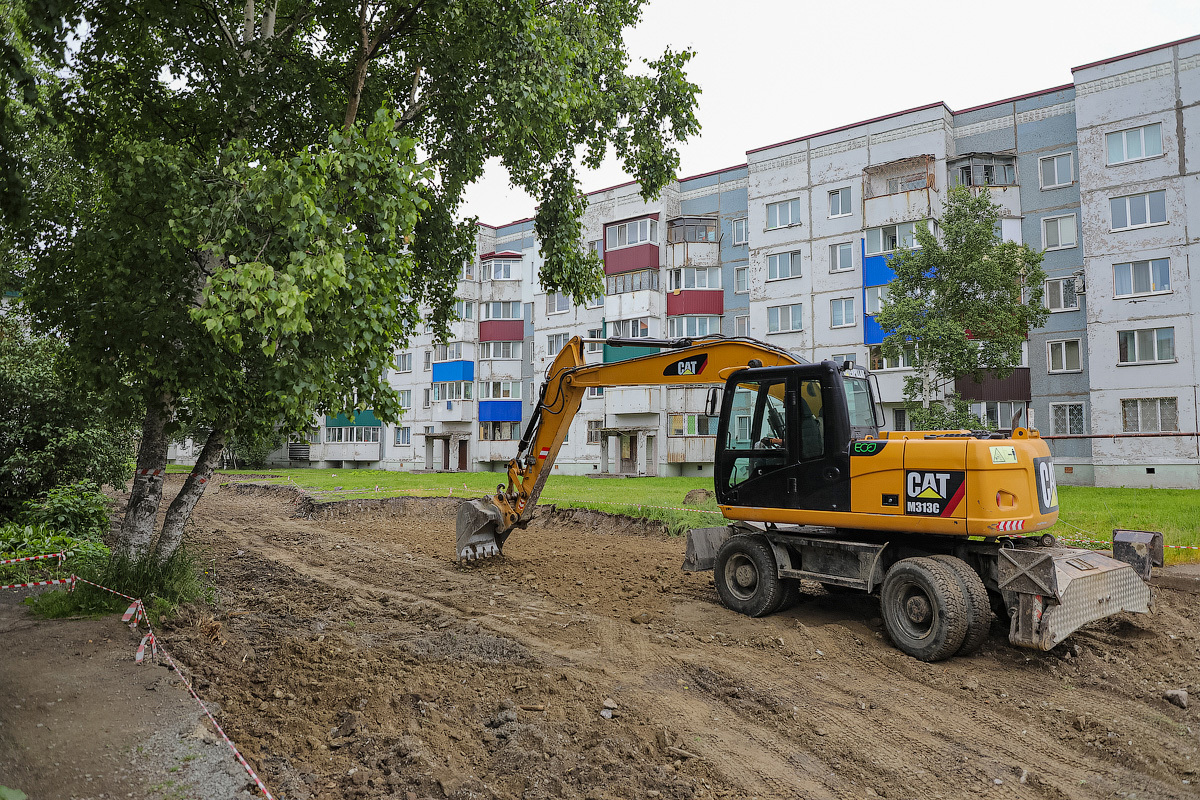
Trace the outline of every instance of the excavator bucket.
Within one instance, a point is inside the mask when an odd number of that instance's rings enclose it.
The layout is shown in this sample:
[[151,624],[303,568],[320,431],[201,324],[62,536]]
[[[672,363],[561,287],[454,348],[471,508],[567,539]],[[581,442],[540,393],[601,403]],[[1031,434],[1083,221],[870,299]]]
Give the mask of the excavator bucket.
[[461,503],[458,509],[456,521],[456,552],[459,560],[473,560],[499,556],[506,534],[499,534],[499,527],[502,520],[501,513],[493,504],[486,500],[472,500]]

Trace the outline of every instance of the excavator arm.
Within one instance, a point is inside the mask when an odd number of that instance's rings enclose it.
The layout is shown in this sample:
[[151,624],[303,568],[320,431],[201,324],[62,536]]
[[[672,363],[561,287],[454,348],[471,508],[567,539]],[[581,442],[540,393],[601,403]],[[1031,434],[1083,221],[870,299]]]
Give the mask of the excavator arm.
[[671,385],[677,386],[722,384],[734,371],[750,367],[795,365],[804,363],[785,351],[751,339],[715,337],[664,340],[611,338],[603,341],[610,346],[660,347],[659,353],[611,363],[585,365],[583,354],[584,339],[573,337],[548,368],[536,407],[519,444],[516,455],[507,465],[507,485],[500,485],[491,497],[461,504],[457,519],[457,552],[460,559],[470,560],[498,555],[511,531],[528,523],[587,388]]

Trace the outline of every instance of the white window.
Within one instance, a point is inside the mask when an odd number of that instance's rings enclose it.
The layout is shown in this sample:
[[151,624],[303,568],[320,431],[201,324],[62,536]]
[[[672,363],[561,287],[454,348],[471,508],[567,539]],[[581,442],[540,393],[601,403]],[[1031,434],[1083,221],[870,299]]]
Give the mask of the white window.
[[774,333],[803,330],[802,313],[802,304],[790,304],[781,306],[768,307],[768,333]]
[[777,280],[801,276],[801,252],[795,251],[771,255],[767,258],[768,274],[768,280]]
[[668,318],[668,334],[671,338],[696,337],[718,334],[721,332],[721,316],[673,316]]
[[518,301],[494,301],[481,303],[482,312],[481,317],[484,320],[503,319],[523,319],[521,308],[521,303]]
[[521,393],[521,381],[480,381],[478,399],[520,399]]
[[850,187],[847,187],[829,192],[829,218],[852,215],[851,200],[851,191]]
[[752,418],[750,415],[739,415],[734,418],[735,440],[735,444],[743,447],[749,443]]
[[401,408],[405,410],[411,409],[412,405],[411,390],[400,390],[398,393],[399,401]]
[[1107,164],[1112,165],[1163,155],[1162,128],[1160,123],[1153,124],[1106,134]]
[[403,373],[411,372],[413,368],[413,354],[410,352],[404,352],[397,355],[395,362],[396,371]]
[[326,428],[326,443],[368,443],[380,441],[380,427],[374,426],[370,427],[364,426],[346,426],[334,428]]
[[515,422],[508,422],[486,421],[480,423],[479,434],[481,440],[494,441],[514,440],[519,438],[519,423]]
[[831,300],[831,327],[836,328],[854,326],[856,322],[855,315],[853,298],[840,298]]
[[1086,432],[1084,418],[1084,403],[1050,403],[1051,426],[1053,435],[1084,435]]
[[1011,430],[1017,427],[1026,427],[1025,419],[1026,405],[1023,401],[1000,401],[979,403],[971,405],[973,413],[977,414],[983,423],[994,429],[1005,430]]
[[394,444],[398,446],[405,446],[411,444],[411,428],[406,426],[404,427],[396,427],[394,434]]
[[473,381],[454,381],[452,382],[441,382],[433,384],[431,398],[433,402],[460,400],[471,400],[473,395]]
[[603,424],[603,420],[587,420],[587,444],[599,444],[601,440]]
[[479,343],[479,357],[480,361],[493,360],[521,359],[521,341],[489,341]]
[[1048,369],[1049,373],[1070,372],[1081,372],[1081,342],[1078,338],[1072,340],[1052,341],[1048,342]]
[[1043,242],[1043,250],[1054,250],[1072,248],[1076,246],[1076,218],[1074,214],[1057,217],[1044,218],[1042,222]]
[[878,314],[888,295],[888,291],[887,286],[875,286],[865,288],[865,306],[864,310],[867,315],[874,315]]
[[766,205],[767,217],[766,229],[772,229],[786,227],[793,225],[800,224],[802,217],[801,200],[795,199]]
[[748,266],[742,266],[734,268],[735,282],[735,293],[748,293]]
[[450,361],[461,360],[463,356],[463,342],[454,342],[446,344],[434,344],[433,361],[436,363]]
[[459,300],[455,304],[455,315],[458,320],[474,320],[474,310],[475,306],[474,302]]
[[570,310],[570,302],[568,297],[564,294],[560,292],[555,292],[546,295],[546,311],[547,315],[557,314],[566,312]]
[[846,362],[856,363],[856,355],[853,353],[844,353],[842,354],[832,354],[829,359],[840,365]]
[[1118,331],[1119,363],[1124,364],[1166,362],[1175,360],[1174,335],[1173,327]]
[[1122,399],[1123,431],[1128,432],[1163,432],[1178,431],[1177,406],[1177,398],[1166,398]]
[[890,252],[900,249],[912,249],[920,247],[915,235],[916,222],[909,222],[899,224],[870,229],[865,232],[865,251],[867,255],[871,255]]
[[520,275],[519,265],[521,261],[513,259],[491,259],[482,263],[482,279],[487,280],[506,280],[519,279]]
[[[585,345],[585,353],[598,353],[602,352],[603,346],[602,342],[587,342]],[[587,330],[587,339],[603,339],[603,328],[597,328]]]
[[431,395],[432,391],[431,387],[425,387],[423,394],[423,408],[429,408],[431,405]]
[[603,398],[605,387],[599,386],[588,386],[586,397],[593,399]]
[[565,348],[569,340],[569,334],[565,333],[547,335],[547,356],[552,359],[556,357],[558,353]]
[[610,329],[610,336],[625,338],[649,338],[649,331],[648,318],[641,318],[630,320],[619,320],[609,323]]
[[1071,185],[1073,181],[1073,160],[1071,152],[1039,158],[1039,169],[1041,188],[1048,189]]
[[461,280],[474,281],[475,279],[475,264],[472,260],[464,263],[461,274]]
[[659,270],[640,270],[606,276],[606,293],[612,295],[642,290],[658,290],[660,285],[659,280]]
[[604,305],[604,297],[603,292],[589,297],[585,299],[585,307],[590,309],[599,308]]
[[716,436],[717,420],[702,414],[668,414],[668,436],[674,437],[693,436]]
[[869,363],[871,371],[875,371],[910,368],[915,358],[915,349],[912,345],[904,347],[899,358],[885,357],[882,351],[882,346],[869,346]]
[[744,337],[749,336],[749,315],[734,316],[734,329],[735,336]]
[[1072,277],[1068,278],[1050,280],[1046,282],[1045,300],[1048,308],[1051,312],[1071,311],[1079,309],[1078,296],[1075,289],[1076,279]]
[[853,269],[853,248],[852,243],[838,243],[830,246],[830,271],[835,272],[848,271]]
[[744,218],[732,220],[732,244],[737,245],[747,244],[748,240],[748,220]]
[[1165,190],[1112,198],[1110,204],[1113,231],[1156,225],[1166,223]]
[[430,371],[431,369],[432,352],[427,350],[428,351],[424,351],[423,370],[426,371]]
[[698,288],[717,289],[721,288],[721,267],[695,268],[690,268],[671,269],[670,276],[670,291]]
[[1124,263],[1114,265],[1114,297],[1123,297],[1171,292],[1170,273],[1170,260],[1165,258]]
[[646,243],[657,243],[657,221],[652,219],[641,219],[615,225],[608,226],[606,230],[606,249],[610,251],[617,248]]

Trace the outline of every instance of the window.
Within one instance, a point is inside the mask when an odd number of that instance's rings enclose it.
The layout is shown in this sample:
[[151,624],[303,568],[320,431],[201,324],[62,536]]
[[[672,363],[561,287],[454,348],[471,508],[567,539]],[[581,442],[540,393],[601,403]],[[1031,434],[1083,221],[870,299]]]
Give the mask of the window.
[[766,208],[767,214],[767,229],[780,228],[800,224],[802,216],[801,200],[797,199],[777,203],[767,204]]
[[915,348],[911,345],[904,348],[899,358],[885,357],[882,351],[882,346],[877,345],[869,347],[869,367],[871,371],[911,368],[915,357]]
[[1178,431],[1177,408],[1177,398],[1148,398],[1144,399],[1125,399],[1121,401],[1122,407],[1123,431],[1128,432],[1161,432]]
[[560,292],[548,293],[546,299],[546,311],[547,315],[562,313],[569,311],[571,306],[569,299],[566,295]]
[[1046,284],[1045,300],[1050,311],[1055,312],[1075,310],[1079,309],[1078,298],[1076,291],[1076,278],[1070,278],[1049,280]]
[[841,243],[830,246],[830,271],[835,272],[848,271],[853,269],[853,252],[852,243]]
[[561,351],[565,348],[569,340],[569,335],[565,333],[547,335],[547,357],[554,358]]
[[1076,247],[1076,218],[1074,214],[1065,216],[1045,218],[1042,222],[1043,250],[1053,250],[1071,248]]
[[1042,189],[1049,189],[1073,184],[1073,162],[1071,153],[1062,154],[1044,157],[1039,159],[1039,170]]
[[782,306],[768,307],[768,333],[773,333],[803,330],[802,315],[802,304],[791,304]]
[[411,394],[412,394],[411,390],[401,390],[398,392],[400,407],[405,410],[411,409],[412,405]]
[[735,336],[744,337],[749,336],[749,315],[744,315],[742,316],[735,316],[734,321]]
[[1163,155],[1162,128],[1160,122],[1149,125],[1106,134],[1107,164],[1112,165]]
[[748,266],[742,266],[734,268],[735,282],[735,293],[748,293]]
[[670,291],[698,288],[717,289],[721,288],[721,267],[695,268],[687,268],[674,269],[670,271]]
[[474,319],[474,302],[459,300],[455,304],[455,315],[458,320],[470,320]]
[[[585,345],[585,353],[598,353],[602,352],[603,346],[602,342],[587,342]],[[602,328],[597,328],[587,330],[587,339],[600,339],[604,338]]]
[[406,426],[404,427],[396,427],[394,434],[394,444],[397,446],[405,446],[411,444],[411,428]]
[[423,371],[431,371],[431,366],[432,352],[428,350],[424,352]]
[[473,393],[473,382],[469,381],[448,382],[434,383],[432,387],[431,400],[434,402],[458,400],[471,400]]
[[491,360],[521,359],[521,341],[490,341],[479,343],[479,357],[480,361]]
[[732,220],[732,244],[737,245],[742,245],[748,243],[748,220],[744,218]]
[[403,373],[411,372],[413,368],[413,355],[410,351],[403,353],[399,353],[396,358],[395,365],[397,371]]
[[630,320],[620,320],[609,323],[611,336],[626,338],[649,338],[649,333],[648,318],[642,318]]
[[1015,163],[1013,157],[983,155],[976,155],[967,160],[956,163],[954,174],[958,184],[965,186],[1008,186],[1016,184]]
[[903,431],[907,430],[907,414],[906,409],[893,409],[893,429],[896,431]]
[[718,229],[716,220],[709,218],[680,218],[669,222],[668,229],[668,241],[672,243],[697,242],[716,243]]
[[604,395],[604,391],[605,387],[599,386],[588,386],[586,397],[593,399],[602,398]]
[[492,259],[483,262],[481,271],[483,280],[507,280],[518,279],[520,275],[519,268],[521,261],[513,259]]
[[920,246],[915,237],[916,221],[866,230],[866,254],[870,255],[895,251],[899,249],[912,249]]
[[606,293],[612,295],[643,290],[658,290],[660,285],[659,270],[640,270],[607,276],[606,281]]
[[517,380],[512,381],[480,381],[478,399],[520,399],[521,393],[521,383]]
[[587,438],[586,440],[588,444],[599,444],[601,440],[603,424],[603,420],[587,420]]
[[1066,372],[1076,372],[1081,371],[1081,343],[1079,339],[1074,340],[1052,341],[1048,342],[1048,369],[1049,373]]
[[1084,422],[1084,403],[1049,403],[1052,431],[1053,435],[1082,435],[1086,433]]
[[376,426],[371,427],[365,426],[351,426],[345,427],[326,428],[326,443],[376,443],[380,441],[380,427]]
[[1113,231],[1161,224],[1166,223],[1165,190],[1151,192],[1121,197],[1111,198],[1110,203]]
[[475,277],[475,265],[473,261],[469,261],[464,263],[461,274],[461,280],[474,281]]
[[433,359],[434,363],[459,360],[463,358],[463,342],[454,342],[447,344],[434,344]]
[[842,354],[832,354],[829,359],[840,365],[846,362],[856,363],[856,355],[853,353],[844,353]]
[[720,316],[673,316],[668,318],[668,335],[673,338],[694,337],[721,334]]
[[867,315],[874,315],[878,314],[884,302],[886,302],[888,291],[887,286],[875,286],[865,288],[865,306],[864,310]]
[[768,280],[777,280],[801,276],[801,252],[791,252],[771,255],[767,258],[768,274]]
[[888,178],[886,184],[886,194],[894,194],[911,191],[924,189],[931,186],[930,175],[925,172],[919,172],[897,177]]
[[668,436],[674,437],[691,436],[716,436],[717,423],[715,419],[702,414],[668,414]]
[[1119,363],[1123,364],[1146,363],[1173,361],[1175,358],[1173,327],[1118,331]]
[[431,405],[431,399],[432,387],[425,387],[423,394],[423,408],[429,408]]
[[585,299],[585,307],[590,309],[599,308],[604,305],[604,297],[603,292],[589,297]]
[[514,440],[519,438],[519,423],[513,422],[506,422],[486,421],[480,423],[479,432],[480,440],[493,441]]
[[508,319],[512,320],[523,319],[520,301],[494,301],[481,303],[481,319],[485,320],[500,319]]
[[1114,265],[1114,297],[1122,297],[1171,292],[1170,275],[1170,260],[1165,258],[1124,263]]
[[831,300],[831,327],[835,328],[844,327],[850,327],[855,325],[854,298],[840,298]]
[[652,219],[641,219],[615,225],[607,226],[606,233],[607,250],[640,244],[657,242],[657,221]]
[[850,186],[829,192],[829,218],[852,215],[851,200],[851,191]]
[[1000,401],[971,404],[972,412],[979,416],[981,421],[990,428],[1001,430],[1012,430],[1017,427],[1026,427],[1026,405],[1024,401]]

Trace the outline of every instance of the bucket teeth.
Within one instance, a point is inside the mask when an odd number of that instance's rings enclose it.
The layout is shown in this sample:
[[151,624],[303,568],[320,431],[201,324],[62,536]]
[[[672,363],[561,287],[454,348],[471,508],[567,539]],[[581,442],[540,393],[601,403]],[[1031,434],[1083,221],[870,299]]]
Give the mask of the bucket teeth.
[[459,553],[459,560],[471,561],[500,556],[500,550],[496,544],[489,542],[466,546]]
[[457,555],[459,560],[473,561],[500,555],[503,536],[498,533],[499,512],[489,501],[474,500],[462,503],[459,508],[457,518]]

